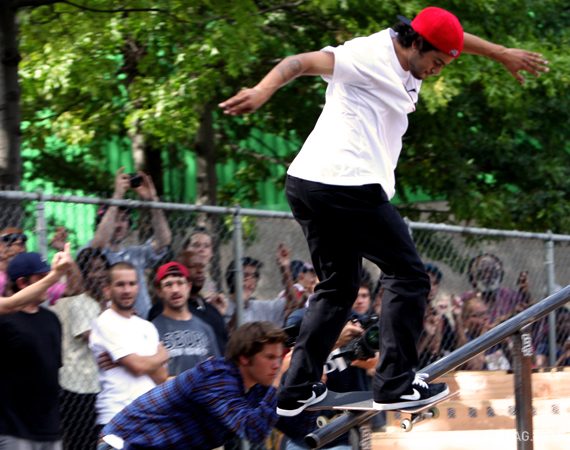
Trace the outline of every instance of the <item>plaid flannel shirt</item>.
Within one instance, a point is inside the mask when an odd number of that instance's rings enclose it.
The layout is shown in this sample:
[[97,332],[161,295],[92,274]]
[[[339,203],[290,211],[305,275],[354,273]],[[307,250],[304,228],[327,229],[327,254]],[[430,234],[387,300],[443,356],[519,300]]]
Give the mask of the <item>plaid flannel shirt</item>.
[[224,358],[210,358],[188,371],[154,388],[140,397],[114,417],[103,429],[102,436],[113,434],[125,440],[125,450],[149,448],[172,449],[207,449],[221,446],[235,435],[251,442],[262,442],[267,437],[274,426],[293,438],[299,438],[316,429],[315,420],[319,412],[307,412],[291,418],[282,418],[276,414],[275,388],[257,384],[245,393],[240,371],[234,363]]

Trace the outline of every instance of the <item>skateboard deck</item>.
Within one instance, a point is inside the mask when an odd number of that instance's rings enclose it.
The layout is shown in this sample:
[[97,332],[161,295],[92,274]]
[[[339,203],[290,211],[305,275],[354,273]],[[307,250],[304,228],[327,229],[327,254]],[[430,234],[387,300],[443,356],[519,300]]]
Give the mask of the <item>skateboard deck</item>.
[[[326,398],[322,401],[308,407],[307,410],[333,410],[341,412],[352,411],[367,411],[374,410],[373,405],[373,393],[369,391],[359,392],[351,392],[341,393],[329,391]],[[424,420],[439,418],[439,409],[435,406],[459,395],[459,391],[449,394],[437,400],[424,405],[407,408],[395,408],[390,411],[395,411],[410,414],[412,418],[401,420],[401,428],[406,432],[411,431],[414,424],[418,423]],[[322,416],[317,419],[318,426],[321,427],[335,419]]]
[[[373,410],[373,393],[369,391],[338,393],[340,392],[329,391],[326,398],[320,402],[312,405],[307,408],[309,410],[325,410],[364,411]],[[407,408],[395,408],[392,410],[411,414],[418,414],[454,397],[459,395],[459,391],[448,394],[448,395],[442,398],[424,405]]]
[[365,411],[373,409],[373,393],[370,391],[360,391],[341,393],[332,391],[328,391],[327,396],[320,402],[312,405],[307,408],[309,410],[358,410]]

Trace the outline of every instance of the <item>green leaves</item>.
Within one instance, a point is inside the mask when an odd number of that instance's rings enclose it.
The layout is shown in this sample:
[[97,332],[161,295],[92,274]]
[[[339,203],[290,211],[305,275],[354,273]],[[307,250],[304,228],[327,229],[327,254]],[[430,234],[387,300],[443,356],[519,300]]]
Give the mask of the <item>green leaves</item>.
[[[88,0],[81,4],[92,9],[131,9],[118,13],[94,13],[62,3],[21,11],[21,52],[24,58],[20,66],[26,145],[45,155],[45,164],[34,165],[36,175],[46,174],[64,184],[71,183],[66,172],[57,170],[77,158],[90,167],[85,171],[99,184],[97,172],[105,164],[101,147],[111,135],[121,139],[140,132],[149,148],[168,151],[169,167],[185,166],[203,115],[203,105],[223,101],[244,87],[253,87],[283,56],[316,50],[380,30],[395,23],[397,13],[413,18],[429,1],[319,0],[296,2],[229,0],[112,1]],[[506,46],[518,47],[541,53],[550,61],[550,72],[537,78],[525,73],[526,82],[522,87],[498,62],[465,54],[443,70],[441,76],[428,79],[423,85],[417,110],[411,117],[396,175],[399,198],[406,202],[406,193],[423,192],[435,199],[447,199],[450,212],[432,219],[465,221],[486,227],[565,232],[570,231],[570,125],[570,100],[567,94],[570,81],[569,31],[570,11],[563,0],[501,2],[497,0],[476,0],[462,3],[446,1],[437,4],[457,14],[466,31]],[[283,166],[251,155],[257,153],[288,164],[312,129],[322,109],[326,84],[318,77],[302,77],[277,92],[257,113],[237,118],[216,114],[214,127],[217,139],[218,162],[231,165],[233,179],[219,187],[220,200],[226,203],[259,201],[259,184],[283,184]],[[291,143],[283,152],[254,142],[272,142],[275,136]],[[62,155],[65,144],[77,150],[74,156]],[[48,143],[56,137],[61,148]],[[250,153],[235,151],[237,145]],[[161,9],[153,12],[133,9]]]

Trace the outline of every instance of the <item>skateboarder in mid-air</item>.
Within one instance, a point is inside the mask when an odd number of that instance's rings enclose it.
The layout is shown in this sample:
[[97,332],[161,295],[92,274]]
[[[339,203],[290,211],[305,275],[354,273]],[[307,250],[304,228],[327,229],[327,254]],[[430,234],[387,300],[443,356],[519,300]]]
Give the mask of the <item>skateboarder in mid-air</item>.
[[235,115],[253,112],[266,102],[276,90],[301,75],[320,75],[328,83],[325,106],[315,127],[288,171],[286,194],[294,216],[303,229],[320,283],[316,287],[298,337],[289,370],[283,376],[277,394],[277,413],[292,417],[326,396],[326,388],[320,381],[324,363],[347,319],[358,291],[363,257],[377,264],[383,272],[382,285],[385,289],[380,320],[380,357],[373,385],[375,410],[387,410],[425,405],[446,396],[449,391],[445,384],[428,384],[413,370],[418,364],[417,345],[422,328],[427,295],[430,289],[429,279],[402,218],[389,202],[395,192],[394,172],[408,123],[407,114],[415,111],[422,80],[432,75],[438,75],[443,67],[453,62],[462,52],[486,56],[499,62],[522,83],[524,79],[518,72],[523,69],[536,76],[548,70],[541,55],[519,49],[505,48],[464,32],[457,18],[447,11],[432,7],[424,9],[412,22],[402,17],[396,26],[367,37],[357,38],[338,46],[285,58],[254,88],[244,90],[219,105],[228,114]]

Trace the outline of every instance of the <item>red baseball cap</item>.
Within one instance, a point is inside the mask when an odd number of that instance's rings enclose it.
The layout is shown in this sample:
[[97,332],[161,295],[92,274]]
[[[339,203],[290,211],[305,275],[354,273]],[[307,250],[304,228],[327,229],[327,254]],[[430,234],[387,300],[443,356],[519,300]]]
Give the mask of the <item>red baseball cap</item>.
[[464,34],[462,26],[456,16],[449,12],[440,8],[434,7],[428,7],[423,10],[417,15],[413,21],[402,16],[397,16],[399,20],[410,26],[430,43],[439,50],[455,58],[459,56],[463,48],[464,40]]
[[189,274],[187,268],[181,264],[177,262],[170,262],[165,264],[158,268],[156,276],[156,283],[159,284],[161,280],[168,276],[173,275],[178,276],[182,276],[189,279]]

